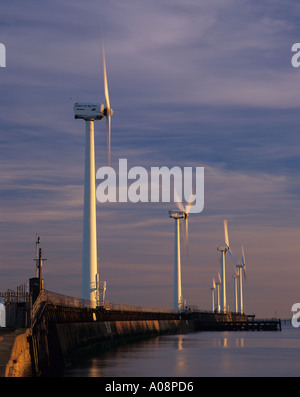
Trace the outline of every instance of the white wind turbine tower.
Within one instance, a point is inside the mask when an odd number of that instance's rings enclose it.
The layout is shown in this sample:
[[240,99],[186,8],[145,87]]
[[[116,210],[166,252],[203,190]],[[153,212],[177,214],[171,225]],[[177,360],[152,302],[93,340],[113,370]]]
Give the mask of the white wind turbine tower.
[[187,237],[188,229],[188,225],[187,225],[190,207],[190,203],[188,203],[186,207],[183,206],[182,203],[177,202],[177,204],[180,209],[178,210],[169,210],[169,218],[173,218],[175,221],[175,229],[174,252],[174,273],[173,296],[173,306],[174,310],[183,310],[183,301],[181,283],[181,263],[180,240],[180,226],[179,222],[181,218],[185,220],[184,236],[184,243],[186,247],[188,236]]
[[235,270],[234,273],[234,275],[232,276],[234,280],[234,308],[236,314],[238,311],[238,283],[239,275],[237,270]]
[[[97,268],[97,246],[96,223],[96,204],[95,181],[95,160],[94,137],[94,120],[100,120],[106,115],[107,121],[107,134],[109,138],[106,142],[110,145],[110,118],[113,112],[110,106],[108,91],[104,52],[104,48],[102,44],[103,60],[104,85],[106,108],[98,103],[90,103],[76,102],[73,107],[74,111],[75,119],[84,119],[86,123],[85,136],[85,162],[84,185],[84,203],[83,226],[82,266],[81,298],[90,300],[94,306],[96,302]],[[108,156],[110,160],[110,146],[107,146]]]
[[217,302],[216,309],[217,313],[220,313],[221,310],[220,305],[220,293],[221,279],[219,271],[218,274],[218,282],[216,282],[217,292]]
[[212,296],[211,294],[212,300],[212,312],[216,311],[215,310],[215,296],[216,284],[214,278],[213,279],[212,287],[210,288],[212,292],[211,291]]
[[242,245],[242,264],[240,264],[236,265],[237,269],[238,269],[239,279],[239,288],[238,307],[238,311],[241,315],[244,311],[243,306],[243,285],[242,281],[243,277],[244,277],[246,281],[246,267],[244,249]]
[[225,314],[227,309],[226,290],[226,281],[225,262],[225,258],[228,251],[233,258],[233,253],[231,252],[229,244],[228,231],[227,220],[224,220],[224,227],[225,243],[225,247],[218,247],[217,250],[221,252],[221,284],[222,288],[221,295],[221,311]]

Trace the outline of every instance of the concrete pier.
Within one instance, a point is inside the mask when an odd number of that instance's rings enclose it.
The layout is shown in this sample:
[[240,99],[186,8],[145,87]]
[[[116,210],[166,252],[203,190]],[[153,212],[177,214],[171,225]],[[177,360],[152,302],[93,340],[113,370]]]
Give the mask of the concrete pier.
[[31,359],[28,341],[27,342],[28,333],[28,329],[12,329],[0,328],[0,377],[24,377],[31,376],[32,373],[31,368]]
[[97,307],[84,307],[75,300],[66,299],[56,294],[43,292],[36,301],[31,310],[24,318],[30,318],[30,327],[16,330],[8,330],[0,332],[0,376],[13,377],[44,376],[59,375],[63,369],[74,362],[83,351],[105,350],[114,346],[147,338],[157,335],[185,333],[189,332],[213,330],[278,330],[278,322],[248,321],[247,316],[235,313],[216,313],[185,310],[181,312],[165,309],[148,309],[140,307],[129,307],[125,305],[109,305]]
[[[55,323],[44,319],[49,315],[48,309],[53,313],[53,307],[45,310],[42,322],[31,328],[5,334],[0,342],[1,368],[0,376],[11,377],[27,377],[46,376],[59,374],[61,370],[75,361],[79,353],[86,349],[92,350],[96,349],[105,350],[116,345],[135,341],[156,335],[170,333],[182,333],[195,331],[194,321],[190,320],[171,319],[161,320],[154,320],[94,321],[84,321]],[[87,314],[83,312],[83,317]]]

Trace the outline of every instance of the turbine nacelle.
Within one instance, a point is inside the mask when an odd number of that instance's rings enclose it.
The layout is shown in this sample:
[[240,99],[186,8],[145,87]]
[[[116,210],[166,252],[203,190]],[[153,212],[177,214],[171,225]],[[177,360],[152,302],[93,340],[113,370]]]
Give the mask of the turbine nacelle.
[[84,102],[76,102],[73,107],[74,113],[74,118],[76,119],[93,120],[101,120],[104,116],[104,110],[105,112],[104,106],[98,103]]
[[217,247],[217,250],[222,252],[226,252],[225,253],[230,249],[227,247]]
[[169,218],[178,219],[187,219],[187,218],[189,214],[183,211],[179,210],[170,210],[169,213]]

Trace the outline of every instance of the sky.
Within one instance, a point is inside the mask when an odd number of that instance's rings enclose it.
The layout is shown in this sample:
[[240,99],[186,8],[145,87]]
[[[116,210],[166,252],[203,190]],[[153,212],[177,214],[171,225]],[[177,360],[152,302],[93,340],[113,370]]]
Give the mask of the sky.
[[[189,217],[189,254],[182,257],[182,293],[188,304],[210,311],[212,281],[220,270],[220,256],[217,247],[224,244],[223,219],[228,221],[230,245],[237,258],[241,257],[241,245],[245,250],[247,277],[244,287],[244,312],[260,317],[291,317],[291,305],[300,301],[299,280],[300,169],[299,98],[300,69],[292,66],[292,44],[300,42],[300,4],[296,0],[255,2],[248,0],[168,0],[88,1],[54,0],[46,4],[34,0],[15,0],[2,3],[0,17],[0,41],[6,47],[6,65],[0,71],[0,290],[13,289],[35,275],[35,238],[40,235],[45,262],[43,269],[45,287],[49,290],[80,298],[83,200],[84,154],[84,120],[74,120],[73,105],[75,101],[104,102],[101,44],[101,31],[104,39],[110,101],[113,110],[111,147],[112,165],[117,170],[119,159],[127,159],[129,167],[204,167],[204,210]],[[168,218],[168,210],[174,208],[174,203],[97,203],[97,234],[100,278],[107,283],[107,298],[110,302],[157,307],[172,307],[173,279],[174,221]],[[95,122],[95,144],[96,170],[106,165],[106,143],[105,120]],[[226,259],[227,297],[229,307],[233,310],[233,261]]]

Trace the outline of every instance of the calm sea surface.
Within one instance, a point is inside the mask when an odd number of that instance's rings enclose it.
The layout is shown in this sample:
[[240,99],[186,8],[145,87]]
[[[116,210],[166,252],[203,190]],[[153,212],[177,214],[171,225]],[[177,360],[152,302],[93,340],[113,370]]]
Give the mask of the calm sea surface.
[[217,376],[221,377],[258,376],[271,377],[300,376],[300,328],[294,328],[290,325],[283,325],[282,332],[200,332],[181,335],[173,335],[161,336],[144,341],[119,347],[115,349],[84,360],[76,367],[66,370],[63,376],[68,377],[198,377],[210,377]]

